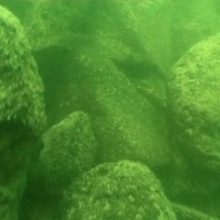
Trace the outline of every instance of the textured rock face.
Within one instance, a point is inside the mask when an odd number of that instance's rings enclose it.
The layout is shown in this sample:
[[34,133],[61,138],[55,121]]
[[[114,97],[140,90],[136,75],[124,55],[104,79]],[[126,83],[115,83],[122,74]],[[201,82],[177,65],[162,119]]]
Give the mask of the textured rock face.
[[219,59],[220,49],[219,45],[220,39],[220,35],[215,36],[210,38],[197,44],[188,51],[174,66],[172,71],[173,75],[169,85],[169,98],[174,119],[177,128],[176,132],[181,141],[182,151],[190,157],[197,167],[206,168],[217,171],[219,170],[220,154],[220,140],[219,136],[220,128],[220,93],[219,89],[220,81],[220,74],[219,76],[220,64]]
[[37,210],[38,213],[36,218],[41,219],[56,219],[59,214],[60,209],[58,205],[64,189],[77,177],[90,169],[93,165],[97,144],[92,131],[89,117],[86,113],[78,111],[71,114],[55,125],[50,128],[44,133],[43,138],[44,147],[40,154],[39,162],[31,174],[31,177],[23,199],[23,211],[20,219],[26,219],[30,215]]
[[[172,72],[172,77],[169,83],[169,93],[168,98],[170,105],[171,116],[174,126],[172,131],[175,141],[175,147],[173,151],[178,153],[181,157],[176,156],[176,166],[175,179],[171,184],[176,183],[171,193],[172,194],[179,190],[178,196],[174,196],[176,201],[184,201],[200,210],[217,216],[219,203],[219,183],[220,153],[220,92],[219,88],[220,82],[220,74],[219,76],[220,64],[219,60],[220,49],[219,45],[220,41],[220,35],[218,34],[193,46],[173,67]],[[184,162],[180,162],[183,158]]]
[[[102,47],[103,53],[107,56],[120,61],[127,59],[131,59],[138,62],[141,60],[147,60],[157,64],[163,71],[168,70],[170,63],[170,32],[169,34],[171,11],[171,1],[167,0],[146,0],[140,1],[128,0],[118,0],[108,1],[90,0],[78,1],[80,0],[66,1],[56,0],[56,3],[49,1],[38,1],[34,4],[27,18],[26,26],[28,38],[34,50],[45,48],[49,46],[60,45],[64,46],[70,49],[87,44],[92,41],[94,45],[94,49]],[[41,37],[38,38],[34,37],[37,35]],[[162,41],[164,44],[157,44]]]
[[44,135],[43,141],[45,146],[40,155],[40,162],[46,171],[48,180],[57,183],[64,183],[66,184],[71,181],[75,177],[88,170],[92,167],[94,157],[95,157],[96,146],[96,142],[92,132],[88,115],[82,112],[75,112],[68,116],[60,122],[49,129]]
[[[165,167],[170,161],[169,144],[167,138],[167,129],[163,115],[163,109],[157,112],[148,100],[139,94],[135,87],[126,76],[130,74],[134,77],[145,75],[148,81],[148,75],[151,75],[153,79],[158,77],[157,72],[148,66],[156,66],[156,69],[163,69],[158,57],[162,56],[167,58],[170,56],[162,55],[161,48],[158,42],[161,37],[164,42],[163,46],[169,48],[169,1],[121,1],[88,1],[86,11],[80,10],[78,19],[74,19],[74,14],[70,12],[61,1],[57,6],[53,5],[56,9],[65,7],[65,12],[69,11],[68,19],[57,13],[66,26],[71,19],[73,25],[67,27],[70,32],[68,36],[73,37],[70,42],[66,42],[64,38],[56,44],[65,46],[57,58],[56,63],[64,62],[62,67],[55,69],[52,64],[48,70],[48,63],[42,64],[42,75],[47,89],[46,96],[48,103],[47,108],[50,124],[56,123],[68,114],[76,110],[82,110],[90,115],[94,133],[100,145],[97,156],[98,162],[116,161],[123,159],[139,160],[145,162],[151,166]],[[47,25],[51,18],[43,19],[40,8],[42,7],[51,15],[51,8],[46,4],[37,4],[33,14],[33,22],[42,21]],[[39,59],[53,56],[55,52],[47,48],[38,55]],[[83,41],[78,41],[75,37],[76,32]],[[163,19],[155,15],[160,12],[164,15]],[[161,35],[161,25],[165,29]],[[167,54],[169,49],[163,49]],[[51,39],[41,37],[47,41]],[[59,30],[59,21],[57,27]]]
[[[35,56],[46,90],[46,104],[49,121],[48,127],[54,125],[44,134],[44,142],[46,146],[40,154],[40,171],[35,168],[30,176],[34,176],[36,170],[41,174],[30,179],[26,188],[26,175],[33,158],[39,157],[35,150],[36,134],[40,133],[45,122],[42,110],[42,85],[36,73],[36,65],[31,57],[29,47],[18,21],[5,9],[0,10],[0,19],[7,22],[1,22],[0,57],[0,99],[0,183],[0,220],[17,220],[17,214],[20,209],[20,220],[49,220],[60,219],[60,201],[67,182],[74,181],[65,196],[66,202],[65,218],[102,219],[133,219],[173,219],[174,214],[162,214],[157,210],[171,209],[165,197],[159,203],[159,197],[164,194],[149,172],[144,172],[140,166],[121,162],[125,168],[112,163],[107,166],[105,162],[127,159],[144,162],[153,170],[161,181],[170,200],[182,205],[171,205],[178,219],[213,219],[209,216],[220,216],[219,206],[220,202],[219,187],[220,178],[219,171],[219,154],[214,146],[219,144],[218,117],[219,99],[218,62],[219,50],[205,41],[191,50],[174,66],[174,76],[170,83],[169,108],[166,102],[166,72],[170,73],[170,55],[175,62],[181,55],[195,43],[219,31],[219,0],[58,0],[0,0],[0,3],[10,8],[25,26],[28,39]],[[81,128],[91,131],[88,122],[87,113],[90,117],[92,126],[98,145],[95,163],[104,163],[78,178],[74,176],[90,168],[94,152],[92,148],[86,148],[88,140],[94,142],[94,137]],[[173,118],[174,127],[164,119],[170,111]],[[176,140],[171,144],[167,137],[167,127],[172,127],[169,138]],[[22,208],[18,207],[22,196]],[[155,192],[149,183],[156,186]],[[140,176],[147,176],[143,182]]]
[[38,133],[45,126],[45,121],[43,95],[43,88],[41,80],[37,72],[37,67],[35,61],[31,55],[29,46],[24,34],[23,28],[15,16],[12,15],[9,11],[2,7],[0,7],[1,12],[0,21],[1,26],[0,31],[0,61],[1,59],[0,68],[0,121],[11,121],[9,120],[20,121]]
[[63,219],[70,220],[76,219],[87,220],[116,219],[120,220],[124,219],[131,220],[144,220],[148,219],[161,220],[175,220],[176,218],[169,203],[164,195],[159,182],[150,170],[145,166],[138,163],[127,161],[123,161],[116,163],[105,163],[96,167],[85,174],[73,183],[67,191],[64,197],[64,201],[63,205],[65,209]]
[[17,18],[5,8],[0,6],[0,199],[1,203],[0,208],[0,219],[5,220],[17,220],[20,202],[26,183],[26,178],[28,170],[32,163],[33,154],[37,151],[37,137],[42,131],[45,125],[45,119],[43,97],[43,86],[37,71],[37,67],[31,53],[21,25]]
[[[70,36],[74,30],[75,26],[80,23],[88,6],[88,0],[81,1],[77,0],[71,0],[73,1],[66,0],[60,1],[62,0],[44,0],[34,1],[30,0],[31,4],[27,12],[27,16],[25,18],[25,27],[30,44],[34,50],[36,50],[48,47],[52,45],[56,45],[63,41],[66,36]],[[36,38],[36,33],[40,37]]]
[[78,103],[80,107],[91,116],[91,120],[95,135],[99,144],[97,159],[98,162],[114,162],[123,159],[128,159],[141,161],[146,163],[153,167],[165,167],[170,161],[169,146],[167,138],[167,132],[165,122],[148,101],[138,93],[135,88],[122,72],[117,69],[113,62],[102,57],[102,51],[94,51],[89,47],[84,47],[79,50],[77,56],[73,54],[74,59],[71,68],[77,72],[74,77],[73,81],[75,86],[75,95],[78,96]]

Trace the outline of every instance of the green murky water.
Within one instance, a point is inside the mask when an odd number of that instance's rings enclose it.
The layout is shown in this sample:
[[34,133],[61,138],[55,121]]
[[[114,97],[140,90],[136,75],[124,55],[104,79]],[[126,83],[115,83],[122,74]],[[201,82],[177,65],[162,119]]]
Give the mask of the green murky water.
[[0,220],[7,220],[197,220],[215,220],[220,219],[219,207],[220,203],[220,52],[220,3],[216,0],[40,0],[0,0]]

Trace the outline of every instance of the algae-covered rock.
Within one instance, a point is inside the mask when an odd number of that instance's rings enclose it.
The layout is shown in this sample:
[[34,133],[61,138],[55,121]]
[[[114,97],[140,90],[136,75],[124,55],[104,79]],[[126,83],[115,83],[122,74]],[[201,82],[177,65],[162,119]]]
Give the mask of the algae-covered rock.
[[43,86],[37,71],[37,67],[32,55],[22,27],[18,19],[4,7],[0,6],[0,199],[1,203],[0,208],[0,219],[5,220],[17,220],[22,195],[26,185],[27,173],[32,165],[33,155],[38,152],[37,138],[42,132],[45,125],[45,118],[43,96]]
[[0,7],[1,12],[0,21],[1,26],[0,31],[0,61],[1,59],[0,68],[0,121],[8,121],[12,120],[21,121],[21,122],[37,132],[41,131],[45,124],[44,106],[43,97],[43,88],[42,83],[37,71],[37,67],[32,55],[22,27],[20,23],[16,17],[12,15],[9,11],[2,7]]
[[172,220],[176,219],[175,215],[172,210],[172,208],[165,196],[159,182],[149,168],[142,164],[129,161],[121,161],[117,163],[106,163],[99,165],[83,175],[73,182],[65,194],[63,204],[64,214],[62,219],[69,220],[77,219],[86,220],[118,219],[119,220],[125,219],[130,220],[144,220],[148,219],[157,220]]
[[178,195],[174,196],[177,201],[181,202],[183,201],[191,206],[208,213],[217,212],[220,203],[219,198],[219,184],[220,152],[220,99],[220,92],[219,88],[220,82],[220,77],[219,73],[220,67],[219,57],[220,51],[220,35],[216,35],[193,46],[173,67],[172,72],[172,76],[168,85],[169,89],[168,98],[170,106],[170,114],[173,125],[172,131],[174,142],[173,151],[178,153],[182,157],[184,166],[180,166],[180,159],[176,159],[176,165],[175,180],[170,183],[172,184],[176,182],[176,187],[171,187],[175,190],[170,190],[168,185],[168,191],[170,195],[174,194],[178,191]]
[[[51,6],[51,2],[36,3],[31,14],[33,25],[28,26],[29,37],[37,43],[32,43],[33,48],[38,49],[37,55],[41,70],[41,74],[47,88],[46,93],[47,109],[50,124],[56,123],[61,120],[70,112],[81,109],[90,115],[94,133],[100,146],[97,155],[97,160],[102,162],[109,161],[116,161],[122,159],[132,159],[146,162],[152,166],[164,167],[170,159],[167,137],[167,130],[163,116],[164,109],[160,108],[158,112],[152,107],[148,100],[142,96],[126,77],[147,76],[153,76],[151,81],[157,82],[158,72],[163,74],[168,66],[169,52],[170,48],[169,37],[170,1],[121,1],[87,1],[83,2],[75,1],[64,3],[59,1]],[[45,27],[48,31],[48,24],[59,16],[60,20],[50,29],[59,30],[61,22],[63,30],[52,34],[57,40],[47,37],[34,38],[31,33],[38,31],[43,34],[48,32],[38,30]],[[58,56],[45,63],[43,57],[49,58],[57,52],[54,48],[47,49],[49,41],[55,46],[62,46],[67,50],[61,49]],[[159,87],[152,84],[151,89],[144,91],[155,94],[164,94],[159,91]],[[54,67],[59,60],[64,64],[56,69]],[[71,12],[71,4],[76,5]],[[65,28],[71,32],[66,34]],[[45,48],[40,53],[39,48]],[[65,14],[61,13],[63,7]],[[65,33],[61,37],[59,33]],[[51,76],[54,80],[51,83]],[[158,12],[162,16],[157,16]],[[163,43],[159,45],[161,39]]]
[[99,144],[97,156],[97,161],[102,162],[108,162],[117,161],[123,159],[128,159],[140,161],[148,164],[152,167],[158,167],[165,168],[170,161],[169,146],[167,138],[167,129],[164,119],[159,112],[156,111],[149,102],[138,93],[136,89],[123,73],[117,69],[111,61],[105,59],[101,57],[102,52],[98,51],[94,51],[90,48],[86,47],[79,51],[78,56],[72,55],[72,68],[76,73],[73,81],[75,85],[75,95],[78,95],[78,105],[91,116],[91,121],[95,136]]
[[24,19],[25,23],[25,27],[27,34],[29,40],[33,50],[37,50],[48,47],[54,45],[64,44],[70,40],[71,35],[74,39],[70,41],[74,42],[74,40],[79,34],[75,32],[84,16],[88,7],[88,0],[81,1],[77,0],[71,0],[73,1],[65,0],[37,0],[39,1],[28,0],[32,3]]
[[0,5],[7,8],[10,11],[19,19],[22,24],[23,24],[23,20],[25,20],[26,14],[30,9],[32,5],[33,1],[34,0],[26,0],[12,1],[4,0],[0,0]]
[[219,136],[220,126],[220,113],[219,109],[220,105],[220,93],[219,89],[220,79],[219,71],[220,67],[219,56],[220,48],[219,44],[220,40],[220,35],[215,36],[210,38],[197,44],[188,51],[174,66],[172,70],[173,74],[169,84],[169,98],[171,109],[176,126],[176,136],[180,139],[182,152],[187,155],[187,156],[196,167],[201,168],[218,171],[220,163],[220,140]]
[[93,161],[96,150],[96,142],[91,128],[89,116],[83,112],[74,112],[55,125],[50,128],[44,133],[43,138],[44,147],[40,154],[39,163],[33,171],[23,198],[21,218],[24,219],[35,219],[27,216],[33,216],[33,213],[37,212],[36,218],[41,219],[56,219],[59,214],[59,204],[62,197],[63,190],[78,176],[87,171],[93,166]]
[[65,118],[60,122],[52,127],[45,133],[43,137],[44,147],[40,154],[40,162],[47,174],[47,178],[51,181],[57,183],[68,183],[75,177],[91,168],[92,166],[96,148],[96,142],[91,129],[89,118],[86,113],[80,112],[75,112]]
[[[49,123],[54,124],[61,120],[70,112],[77,110],[82,110],[89,114],[91,118],[91,122],[95,136],[99,144],[98,152],[96,157],[98,162],[116,161],[123,159],[130,159],[145,162],[152,167],[158,166],[164,169],[170,160],[169,144],[167,138],[167,129],[164,118],[164,108],[159,108],[155,110],[150,101],[142,96],[132,84],[130,77],[145,75],[148,81],[148,75],[152,76],[151,82],[153,90],[158,86],[154,86],[153,82],[157,81],[157,74],[162,72],[159,64],[151,59],[147,51],[150,47],[150,41],[146,40],[147,45],[135,47],[140,35],[144,44],[145,36],[155,33],[155,37],[148,37],[153,41],[158,35],[153,30],[144,32],[145,28],[141,26],[141,20],[145,26],[144,15],[152,16],[163,8],[169,9],[169,2],[165,1],[144,1],[136,3],[132,1],[94,1],[89,4],[90,10],[82,16],[86,19],[80,19],[79,27],[83,27],[83,30],[76,30],[87,36],[89,40],[84,43],[79,42],[67,51],[67,49],[63,49],[58,52],[54,47],[49,49],[41,50],[37,55],[45,84],[46,88],[47,111],[49,116]],[[140,34],[129,34],[133,27],[136,32],[140,30]],[[159,50],[152,48],[152,54],[157,52],[161,54]],[[133,18],[138,24],[132,26]],[[140,22],[134,16],[141,16]],[[151,22],[151,19],[146,19],[147,22]],[[47,57],[50,61],[45,63]],[[139,7],[141,13],[137,12]],[[160,94],[159,88],[157,94]],[[164,13],[168,13],[165,9]],[[56,57],[53,56],[58,53]]]
[[219,216],[219,183],[220,153],[220,113],[219,109],[220,97],[220,92],[219,88],[220,80],[219,70],[220,68],[219,55],[220,49],[219,45],[220,39],[220,35],[216,35],[196,44],[173,66],[170,81],[168,85],[168,98],[170,110],[171,122],[171,135],[174,141],[172,150],[175,154],[175,163],[170,180],[166,179],[165,182],[167,193],[175,201],[186,204],[210,215],[214,212],[216,216]]
[[104,55],[121,62],[128,60],[139,63],[147,60],[157,64],[163,71],[167,71],[170,66],[171,49],[170,44],[170,24],[172,5],[170,0],[145,0],[141,1],[127,0],[108,1],[90,0],[86,0],[82,1],[78,0],[69,1],[58,0],[54,1],[46,0],[36,1],[26,19],[26,27],[28,38],[34,50],[38,50],[50,46],[61,45],[71,50],[77,47],[93,42],[95,48],[102,48]]

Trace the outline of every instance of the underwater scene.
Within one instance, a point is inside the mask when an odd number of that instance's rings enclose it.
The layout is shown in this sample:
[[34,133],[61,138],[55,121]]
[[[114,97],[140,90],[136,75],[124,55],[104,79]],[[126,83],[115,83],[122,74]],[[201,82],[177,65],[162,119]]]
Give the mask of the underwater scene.
[[0,220],[220,220],[220,0],[0,0]]

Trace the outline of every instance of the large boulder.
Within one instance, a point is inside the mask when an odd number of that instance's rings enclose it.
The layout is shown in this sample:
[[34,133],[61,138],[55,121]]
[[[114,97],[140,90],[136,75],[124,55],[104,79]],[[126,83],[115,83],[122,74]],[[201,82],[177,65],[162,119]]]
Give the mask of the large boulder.
[[28,126],[36,132],[40,132],[45,125],[44,105],[43,98],[43,88],[41,79],[37,71],[37,66],[31,54],[29,45],[27,41],[22,27],[18,19],[7,10],[1,6],[2,13],[0,19],[1,24],[0,35],[0,61],[1,59],[0,70],[1,76],[0,81],[1,85],[0,90],[0,102],[2,103],[0,106],[0,121],[21,121],[21,123]]
[[108,162],[117,161],[123,159],[129,159],[143,162],[147,164],[152,168],[159,167],[163,170],[170,161],[169,143],[167,137],[167,128],[162,113],[156,111],[149,101],[139,94],[137,90],[121,71],[119,71],[112,61],[101,57],[102,51],[94,51],[86,46],[77,51],[77,56],[73,52],[72,59],[72,66],[70,66],[69,71],[77,71],[72,79],[74,83],[74,90],[77,97],[79,108],[81,108],[91,116],[91,121],[96,138],[99,143],[97,158],[97,162]]
[[52,219],[56,218],[57,212],[59,209],[59,202],[62,196],[63,190],[77,177],[90,169],[93,165],[93,160],[95,156],[96,148],[96,142],[91,127],[88,115],[83,112],[74,112],[55,125],[50,128],[44,133],[43,138],[44,147],[40,153],[39,162],[31,174],[23,199],[21,219],[25,219],[27,218],[32,219],[33,213],[37,211],[36,218],[43,219]]
[[[219,88],[220,82],[220,76],[219,72],[220,68],[220,35],[218,34],[193,46],[172,68],[172,76],[169,83],[169,93],[168,97],[173,125],[172,133],[175,140],[173,151],[179,154],[185,162],[184,166],[177,166],[176,175],[180,177],[179,185],[184,185],[182,193],[184,200],[208,212],[213,212],[209,208],[218,207],[219,203],[218,194],[219,190],[220,150],[220,138],[219,134],[220,128],[220,92]],[[177,156],[176,161],[180,165],[180,160]],[[207,205],[208,198],[210,200]],[[183,182],[183,179],[188,180]],[[199,189],[200,193],[198,194]]]
[[110,57],[120,62],[129,59],[139,62],[146,60],[157,64],[162,70],[166,70],[170,65],[170,33],[169,31],[172,6],[171,1],[156,0],[130,1],[123,0],[115,1],[109,1],[89,0],[81,1],[77,0],[69,1],[58,0],[54,1],[46,0],[41,0],[36,2],[30,10],[27,17],[26,28],[29,39],[34,50],[47,47],[51,45],[62,45],[72,50],[76,47],[92,41],[95,47],[103,47],[103,55]]
[[[170,22],[171,18],[172,4],[169,0],[163,1],[159,0],[155,1],[151,1],[147,0],[135,2],[122,0],[118,1],[102,1],[92,0],[81,1],[77,0],[71,1],[64,1],[56,0],[56,2],[47,0],[42,0],[34,3],[28,13],[25,24],[28,37],[35,52],[35,56],[38,63],[40,72],[46,87],[45,94],[47,104],[48,120],[50,125],[58,122],[64,117],[74,111],[80,109],[76,107],[74,95],[75,93],[72,79],[78,70],[66,70],[70,62],[69,59],[80,55],[76,53],[79,48],[87,46],[88,50],[97,51],[97,56],[101,55],[106,60],[112,61],[111,66],[115,67],[125,74],[145,97],[151,99],[153,103],[164,102],[163,80],[161,80],[160,75],[164,75],[168,70],[170,66],[171,49],[170,36]],[[74,50],[74,56],[69,52]],[[139,80],[143,76],[144,80]]]
[[0,196],[1,200],[0,213],[1,220],[17,220],[20,200],[26,184],[26,177],[32,163],[34,154],[38,151],[37,143],[37,139],[44,129],[46,119],[44,111],[43,86],[37,70],[37,66],[31,54],[30,48],[25,36],[23,29],[18,19],[10,12],[5,8],[0,6]]
[[219,68],[220,70],[219,53],[220,49],[219,45],[220,39],[220,35],[215,36],[210,38],[197,44],[193,47],[173,66],[172,73],[172,78],[169,83],[169,100],[176,127],[176,135],[180,138],[182,145],[182,151],[190,157],[196,166],[213,170],[218,171],[220,159],[220,140],[219,136],[220,120],[220,113],[219,109],[220,105],[220,94],[219,89],[220,79]]
[[117,163],[106,163],[99,165],[83,175],[74,182],[71,185],[64,195],[63,206],[64,209],[62,219],[69,220],[77,219],[86,220],[118,219],[119,220],[125,219],[130,220],[144,220],[148,219],[161,220],[175,220],[176,218],[171,206],[163,192],[163,190],[159,182],[149,168],[142,164],[129,161],[121,161]]
[[92,167],[95,155],[96,149],[96,143],[90,123],[88,115],[82,112],[75,112],[65,118],[60,122],[52,127],[45,133],[43,137],[44,147],[40,154],[40,163],[42,167],[46,173],[46,177],[49,182],[58,183],[64,183],[66,184],[71,181],[77,176],[88,170]]
[[[170,161],[169,143],[167,139],[167,129],[164,117],[164,108],[154,108],[154,99],[149,99],[140,94],[135,87],[131,78],[145,77],[145,82],[150,79],[148,84],[151,89],[144,89],[145,93],[152,94],[164,94],[158,79],[165,71],[165,64],[160,61],[161,47],[166,47],[162,50],[168,53],[169,49],[169,16],[170,5],[169,1],[121,1],[88,1],[85,5],[75,1],[67,4],[79,4],[83,9],[79,11],[74,10],[75,14],[80,14],[75,21],[72,13],[68,14],[69,20],[63,17],[64,29],[67,21],[72,21],[72,29],[68,25],[68,30],[74,34],[79,33],[77,41],[74,37],[70,42],[62,38],[58,43],[53,43],[54,46],[49,48],[45,46],[50,38],[32,38],[40,43],[40,39],[45,39],[40,48],[42,49],[35,53],[46,88],[47,111],[49,116],[49,124],[55,124],[63,119],[68,114],[76,110],[82,110],[90,115],[94,133],[99,144],[97,156],[97,162],[117,161],[123,159],[130,159],[145,162],[151,166],[166,169]],[[68,7],[59,1],[58,5],[37,4],[32,14],[35,27],[45,27],[36,24],[40,20],[47,27],[48,22],[54,17],[52,8],[54,7],[62,11],[60,7]],[[160,12],[165,14],[163,18],[155,16]],[[46,14],[46,18],[42,17],[41,6]],[[158,27],[166,29],[161,34]],[[165,43],[157,45],[160,40]],[[169,58],[169,54],[162,57]],[[63,15],[57,12],[58,17]],[[59,21],[55,29],[59,27]]]

